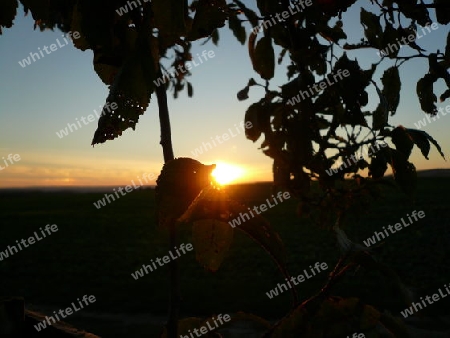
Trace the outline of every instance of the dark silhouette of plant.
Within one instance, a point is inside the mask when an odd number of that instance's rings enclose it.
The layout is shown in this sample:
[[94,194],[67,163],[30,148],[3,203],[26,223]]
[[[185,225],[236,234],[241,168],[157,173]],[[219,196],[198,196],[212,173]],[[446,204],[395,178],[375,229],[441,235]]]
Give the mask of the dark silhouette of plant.
[[[77,49],[94,51],[94,70],[111,91],[106,99],[108,106],[113,102],[119,104],[115,111],[104,110],[91,145],[114,139],[127,129],[134,128],[156,93],[158,103],[165,165],[158,181],[159,225],[169,229],[171,249],[177,242],[177,226],[184,222],[192,225],[197,260],[212,272],[218,269],[226,251],[231,244],[233,230],[227,222],[248,208],[229,198],[212,180],[208,172],[212,169],[194,160],[185,158],[175,159],[172,148],[166,92],[171,90],[175,97],[185,88],[191,97],[194,91],[188,80],[190,72],[185,69],[168,78],[162,60],[169,57],[173,69],[179,69],[192,59],[191,42],[202,38],[218,44],[219,30],[227,24],[241,45],[247,44],[253,68],[262,80],[250,79],[245,87],[236,94],[239,100],[249,99],[251,87],[259,86],[265,89],[264,96],[249,106],[244,117],[253,127],[245,130],[247,138],[254,142],[260,140],[263,153],[273,159],[273,179],[276,186],[299,199],[298,213],[335,232],[343,254],[330,275],[327,283],[318,294],[300,303],[293,288],[293,309],[274,326],[258,318],[266,330],[265,337],[340,337],[360,331],[376,335],[375,327],[380,324],[395,337],[407,337],[407,332],[397,320],[354,298],[334,298],[330,292],[342,276],[360,266],[378,270],[394,280],[409,302],[404,286],[394,271],[376,261],[372,251],[351,242],[341,228],[349,213],[370,205],[372,198],[377,196],[389,165],[392,169],[395,181],[406,194],[414,198],[417,171],[409,159],[415,144],[427,159],[432,143],[444,158],[439,144],[424,131],[391,125],[388,119],[396,113],[400,101],[402,65],[416,59],[428,61],[429,69],[417,83],[417,93],[422,111],[432,116],[438,113],[433,85],[441,79],[450,87],[450,33],[445,46],[429,52],[421,47],[415,31],[425,29],[432,33],[437,24],[446,27],[450,21],[449,4],[444,0],[425,1],[421,0],[258,0],[245,5],[243,1],[210,0],[184,1],[169,0],[131,1],[68,0],[63,2],[54,1],[20,0],[26,13],[30,12],[41,30],[58,28],[64,32],[79,31],[82,37],[73,41]],[[281,239],[259,215],[235,228],[257,241],[273,258],[284,275],[288,278]],[[173,338],[201,324],[201,319],[179,320],[180,295],[179,290],[178,262],[171,261],[171,296],[169,318],[164,335]],[[358,43],[347,42],[345,13],[351,6],[359,6],[363,35]],[[5,0],[0,3],[0,28],[11,26],[18,7],[18,0]],[[357,51],[371,48],[379,57],[367,68],[361,66]],[[276,65],[286,65],[288,82],[274,87],[271,82],[277,69]],[[377,93],[378,107],[372,111],[365,109],[370,102],[368,91],[372,87]],[[450,97],[449,88],[439,95],[442,102]],[[365,159],[358,155],[370,147],[373,152]],[[256,317],[238,313],[232,320]],[[313,179],[318,182],[319,190],[311,189]],[[164,85],[158,85],[158,79],[165,79]],[[208,242],[202,238],[216,238]],[[430,18],[435,14],[437,23]],[[368,177],[361,175],[368,170]]]

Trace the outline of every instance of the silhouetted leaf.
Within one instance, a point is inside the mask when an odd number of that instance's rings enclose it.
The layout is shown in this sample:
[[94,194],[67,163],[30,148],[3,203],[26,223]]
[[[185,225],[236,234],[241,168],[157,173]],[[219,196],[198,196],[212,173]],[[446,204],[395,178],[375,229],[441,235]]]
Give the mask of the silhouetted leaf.
[[252,10],[245,6],[242,2],[238,0],[234,0],[234,1],[238,6],[241,11],[242,11],[249,21],[251,23],[252,27],[254,27],[258,26],[259,19],[256,13]]
[[[98,123],[98,127],[93,138],[92,145],[112,140],[121,135],[126,129],[131,128],[134,130],[140,116],[144,114],[149,104],[151,95],[155,85],[153,82],[156,78],[156,68],[157,63],[154,58],[157,40],[148,34],[148,29],[142,29],[137,35],[129,34],[129,44],[127,57],[115,76],[113,76],[112,70],[102,75],[102,79],[106,82],[110,80],[107,76],[111,76],[114,80],[110,87],[110,91],[104,108]],[[110,109],[113,105],[118,107],[114,109]]]
[[223,27],[227,18],[226,9],[227,11],[227,5],[225,0],[199,0],[196,8],[197,8],[192,25],[192,28],[188,38],[191,41],[206,37],[212,36],[212,40],[214,44],[217,44],[218,36],[217,28]]
[[258,140],[261,135],[262,131],[260,126],[258,117],[259,113],[261,110],[261,105],[258,103],[253,103],[247,110],[245,116],[245,123],[250,122],[252,127],[251,128],[247,128],[245,129],[245,133],[246,137],[254,142]]
[[400,152],[405,155],[405,159],[408,159],[411,153],[414,143],[412,138],[405,128],[402,126],[398,126],[392,131],[391,136],[392,141],[396,147],[396,149]]
[[246,41],[246,33],[245,29],[242,24],[242,23],[238,18],[237,16],[231,15],[229,18],[229,22],[228,20],[230,30],[232,31],[234,35],[241,44],[244,45]]
[[373,177],[374,179],[378,179],[383,177],[388,167],[387,165],[388,161],[388,159],[384,151],[379,151],[371,157],[371,161],[369,165],[369,176]]
[[252,58],[252,62],[254,70],[264,79],[269,80],[274,77],[275,61],[275,56],[271,38],[265,36],[257,42],[254,52],[254,57]]
[[218,46],[219,37],[219,33],[217,29],[213,31],[211,35],[212,43],[213,41],[214,45]]
[[0,1],[0,36],[2,33],[2,27],[4,27],[8,28],[12,27],[13,21],[17,14],[18,2],[17,0],[4,0]]
[[418,81],[416,89],[417,94],[423,111],[434,116],[437,112],[437,108],[434,102],[437,102],[437,98],[433,91],[433,85],[437,78],[437,77],[433,75],[428,73],[422,78]]
[[[178,218],[178,223],[185,223],[196,222],[200,220],[214,220],[223,223],[229,227],[243,232],[251,238],[271,255],[281,272],[287,277],[289,276],[286,266],[286,259],[284,246],[278,233],[273,230],[268,222],[254,210],[229,198],[225,191],[211,186],[206,186]],[[266,209],[276,206],[272,198],[266,201]],[[231,235],[226,230],[222,230],[227,238]]]
[[193,95],[193,87],[191,83],[189,82],[187,82],[187,85],[188,97],[192,97]]
[[203,190],[211,185],[212,180],[211,173],[216,165],[204,165],[198,161],[188,158],[178,158],[164,164],[163,168],[156,182],[155,195],[158,213],[158,222],[160,226],[165,226],[169,220],[176,220],[184,214],[192,203]]
[[401,82],[399,74],[399,68],[394,66],[387,69],[382,76],[383,90],[382,92],[387,101],[388,105],[389,112],[394,115],[396,111],[399,104],[400,98]]
[[446,43],[445,52],[445,56],[444,56],[448,66],[449,64],[450,66],[450,31],[447,36]]
[[218,270],[225,256],[231,245],[233,238],[233,228],[227,223],[218,221],[214,219],[197,220],[193,223],[192,232],[192,239],[197,261],[204,267],[210,271],[214,272]]
[[440,146],[437,141],[424,131],[412,129],[406,129],[407,133],[411,136],[414,142],[420,149],[422,153],[427,160],[429,159],[428,156],[430,149],[430,142],[434,144],[440,154],[444,159],[445,161],[445,156]]
[[383,32],[379,21],[379,17],[372,13],[367,11],[363,8],[361,8],[361,12],[360,17],[361,22],[364,27],[364,33],[367,39],[372,46],[376,48],[381,48],[381,38]]
[[[71,28],[70,28],[72,32],[79,32],[81,36],[77,39],[72,40],[75,47],[83,51],[88,50],[86,49],[91,49],[92,47],[87,40],[84,35],[83,30],[83,23],[82,14],[79,10],[78,7],[78,3],[74,6],[71,25]],[[97,50],[94,50],[94,56],[96,51]],[[109,83],[108,84],[112,84],[112,81]],[[94,67],[95,65],[95,60],[94,62]]]
[[248,95],[250,87],[248,86],[246,86],[246,87],[238,92],[237,95],[238,100],[241,101],[248,99],[249,97]]
[[447,8],[443,8],[439,6],[447,6],[449,1],[445,0],[434,0],[434,4],[437,6],[435,12],[436,10],[436,17],[439,24],[446,25],[450,22],[450,13]]
[[444,102],[446,99],[450,97],[450,89],[447,89],[440,97],[440,102]]
[[170,46],[177,42],[180,36],[186,36],[187,30],[185,19],[187,15],[188,8],[187,7],[187,1],[183,0],[151,0],[152,11],[158,15],[154,15],[154,23],[159,32],[160,42],[165,46]]

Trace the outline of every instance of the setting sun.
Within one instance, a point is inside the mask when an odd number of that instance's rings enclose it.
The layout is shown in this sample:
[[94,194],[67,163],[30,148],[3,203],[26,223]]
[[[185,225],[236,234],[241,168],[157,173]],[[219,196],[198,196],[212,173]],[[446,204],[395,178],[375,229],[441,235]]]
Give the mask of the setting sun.
[[213,170],[212,175],[217,182],[222,185],[228,184],[229,183],[243,176],[244,170],[240,167],[233,165],[232,165],[225,163],[216,163],[216,168]]

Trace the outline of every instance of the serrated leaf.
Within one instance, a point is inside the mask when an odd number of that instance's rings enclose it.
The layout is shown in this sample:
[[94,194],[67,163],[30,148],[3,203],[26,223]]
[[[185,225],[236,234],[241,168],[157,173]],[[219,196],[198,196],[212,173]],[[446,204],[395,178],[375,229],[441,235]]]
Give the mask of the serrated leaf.
[[101,50],[94,50],[94,57],[93,62],[95,71],[101,80],[104,84],[109,85],[113,84],[115,78],[120,69],[123,64],[123,58],[113,56],[106,54]]
[[[99,120],[97,129],[92,140],[92,145],[106,142],[108,140],[112,140],[122,135],[123,131],[129,128],[134,130],[140,116],[143,115],[149,104],[151,91],[147,86],[146,82],[143,75],[143,70],[140,58],[132,57],[124,65],[119,71],[111,87],[107,102],[102,111],[102,115]],[[117,109],[111,110],[114,105],[117,105]]]
[[[126,129],[131,128],[134,130],[140,116],[144,114],[149,104],[154,87],[153,81],[156,79],[155,60],[153,59],[152,46],[156,41],[142,29],[137,37],[134,37],[130,40],[135,41],[130,47],[127,58],[115,76],[113,82],[110,87],[110,91],[98,123],[98,127],[94,135],[92,145],[112,140],[121,135]],[[102,80],[108,81],[107,77]]]

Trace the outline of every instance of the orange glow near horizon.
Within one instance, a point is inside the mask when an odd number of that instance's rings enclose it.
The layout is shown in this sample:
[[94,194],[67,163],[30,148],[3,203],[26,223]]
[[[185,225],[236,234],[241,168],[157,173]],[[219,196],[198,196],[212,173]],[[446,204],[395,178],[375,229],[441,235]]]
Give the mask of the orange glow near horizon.
[[212,175],[217,182],[222,185],[228,184],[240,178],[245,175],[245,170],[241,167],[222,162],[218,162],[215,169],[213,170]]

